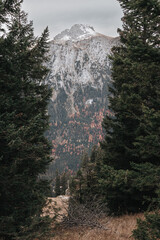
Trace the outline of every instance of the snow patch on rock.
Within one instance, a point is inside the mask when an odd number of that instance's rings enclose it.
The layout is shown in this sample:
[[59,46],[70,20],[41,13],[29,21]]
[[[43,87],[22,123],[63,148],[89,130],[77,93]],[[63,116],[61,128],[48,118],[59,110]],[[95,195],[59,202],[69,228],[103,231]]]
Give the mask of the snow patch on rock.
[[54,41],[59,42],[72,41],[78,41],[84,39],[89,38],[96,35],[96,33],[93,27],[92,27],[88,25],[78,24],[73,25],[70,29],[67,29],[63,31],[59,34],[55,36]]
[[91,105],[93,103],[93,99],[89,99],[84,103],[87,105]]

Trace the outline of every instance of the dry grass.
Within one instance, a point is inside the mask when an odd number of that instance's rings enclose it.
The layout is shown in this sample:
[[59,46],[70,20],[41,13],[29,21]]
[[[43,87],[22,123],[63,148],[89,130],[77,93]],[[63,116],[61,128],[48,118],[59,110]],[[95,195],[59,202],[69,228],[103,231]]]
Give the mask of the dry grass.
[[[126,215],[119,217],[114,217],[106,218],[101,220],[101,224],[105,227],[102,229],[98,228],[82,227],[83,226],[75,227],[65,228],[63,227],[65,226],[60,223],[59,224],[53,231],[54,237],[50,239],[53,240],[135,240],[131,237],[132,235],[132,231],[136,228],[137,218],[144,218],[143,214],[137,214],[133,215]],[[62,196],[55,198],[51,198],[49,199],[50,201],[47,208],[43,210],[45,215],[49,213],[50,217],[54,217],[55,213],[55,208],[60,208],[60,212],[59,210],[60,215],[65,215],[67,214],[68,204],[68,200],[70,199],[64,196]],[[62,218],[60,217],[57,222],[61,222]],[[53,229],[55,226],[55,224],[53,224]],[[108,230],[104,230],[104,228],[106,229]]]
[[136,219],[139,218],[143,218],[143,214],[138,214],[134,215],[127,215],[120,217],[113,217],[108,220],[109,219],[103,219],[103,224],[109,230],[97,229],[93,229],[81,227],[73,227],[69,229],[64,229],[60,226],[54,231],[55,235],[54,240],[133,240],[133,238],[131,237],[133,229],[136,227]]

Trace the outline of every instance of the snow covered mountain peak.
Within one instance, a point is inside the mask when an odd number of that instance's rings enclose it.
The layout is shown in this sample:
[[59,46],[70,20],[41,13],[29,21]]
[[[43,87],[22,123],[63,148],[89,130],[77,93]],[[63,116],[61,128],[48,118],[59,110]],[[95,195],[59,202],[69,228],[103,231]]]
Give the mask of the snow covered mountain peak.
[[96,35],[96,33],[93,27],[92,27],[88,25],[80,24],[76,24],[74,25],[69,29],[67,29],[63,31],[59,34],[55,36],[54,41],[59,42],[63,42],[71,40],[72,41],[77,41],[89,38]]
[[119,43],[119,38],[114,38],[95,32],[93,28],[87,25],[77,24],[66,30],[65,30],[56,36],[54,40],[50,42],[50,47],[48,67],[50,70],[46,79],[46,81],[53,90],[51,99],[49,105],[48,110],[50,117],[50,130],[47,135],[50,141],[52,141],[52,153],[56,162],[53,165],[53,169],[59,168],[63,171],[64,167],[67,166],[71,169],[77,169],[77,164],[79,164],[80,156],[84,149],[90,149],[100,141],[103,139],[102,124],[103,116],[107,114],[112,114],[108,109],[108,99],[109,87],[112,83],[111,78],[111,63],[108,55],[109,55],[113,46],[117,46]]

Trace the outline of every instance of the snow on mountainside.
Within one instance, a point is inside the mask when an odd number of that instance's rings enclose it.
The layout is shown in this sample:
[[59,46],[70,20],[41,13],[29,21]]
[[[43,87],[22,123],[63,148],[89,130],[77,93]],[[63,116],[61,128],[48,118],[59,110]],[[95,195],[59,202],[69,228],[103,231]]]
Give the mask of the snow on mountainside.
[[57,35],[50,44],[50,61],[48,65],[50,69],[50,71],[46,80],[53,89],[52,98],[49,105],[50,123],[50,129],[47,134],[48,137],[52,142],[53,147],[52,152],[56,159],[56,165],[62,170],[65,166],[75,170],[80,160],[80,156],[84,148],[90,149],[93,145],[98,143],[103,137],[101,124],[103,117],[106,113],[111,114],[108,109],[108,87],[111,81],[110,72],[110,68],[111,64],[108,56],[113,46],[118,44],[119,40],[118,38],[112,38],[95,32],[93,28],[89,26],[80,24],[76,24],[68,30],[68,29]]
[[63,31],[54,38],[54,40],[58,42],[63,41],[61,42],[70,40],[72,41],[76,41],[88,38],[92,36],[96,35],[96,33],[93,27],[87,25],[79,24],[75,24],[75,25],[70,28],[72,29],[67,29]]

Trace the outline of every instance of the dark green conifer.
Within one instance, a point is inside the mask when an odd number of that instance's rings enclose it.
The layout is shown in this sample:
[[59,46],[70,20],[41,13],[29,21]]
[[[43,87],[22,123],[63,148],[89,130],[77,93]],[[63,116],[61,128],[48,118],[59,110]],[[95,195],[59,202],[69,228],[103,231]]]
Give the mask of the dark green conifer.
[[84,193],[83,188],[84,180],[83,176],[82,171],[80,168],[77,172],[76,179],[75,177],[76,183],[76,193],[75,191],[76,195],[76,199],[81,203],[83,202],[84,197]]
[[0,0],[0,31],[5,32],[5,28],[4,28],[3,24],[5,24],[9,22],[9,15],[10,15],[16,12],[19,8],[20,4],[23,0]]
[[1,1],[0,4],[8,4],[5,10],[0,7],[1,23],[6,20],[8,11],[12,11],[12,17],[8,23],[8,30],[7,34],[0,37],[0,87],[1,91],[0,98],[0,186],[0,237],[6,240],[19,239],[31,239],[44,233],[48,222],[47,218],[42,217],[42,210],[45,205],[47,193],[49,189],[49,185],[47,181],[40,179],[40,174],[43,174],[51,160],[50,155],[50,147],[44,135],[44,133],[48,127],[48,121],[47,106],[51,93],[48,87],[45,83],[45,78],[48,71],[44,64],[47,60],[46,55],[48,48],[47,40],[48,38],[48,29],[45,30],[40,38],[34,38],[32,23],[28,23],[26,14],[17,7],[15,13],[11,3],[16,3],[19,1]]
[[81,167],[76,176],[72,178],[71,189],[71,194],[77,198],[77,200],[78,200],[84,203],[87,202],[92,202],[92,200],[96,198],[96,200],[100,197],[99,178],[100,174],[100,170],[102,162],[103,151],[98,147],[94,146],[91,153],[91,156],[89,157],[87,152],[85,151],[83,154],[81,159],[82,161]]
[[67,188],[67,177],[65,172],[64,172],[61,177],[61,194],[64,195],[65,195],[65,192]]
[[[105,152],[105,157],[103,158],[102,177],[100,181],[103,191],[111,211],[115,213],[129,211],[133,212],[143,210],[147,205],[143,204],[147,190],[147,197],[154,195],[157,183],[153,184],[148,190],[143,188],[139,189],[134,183],[134,178],[139,172],[135,164],[142,164],[144,171],[148,163],[154,164],[152,166],[160,167],[160,110],[159,106],[160,102],[160,58],[159,43],[160,45],[159,22],[160,2],[157,0],[119,0],[124,13],[123,22],[123,30],[119,30],[120,38],[120,45],[113,48],[111,57],[112,63],[112,72],[113,84],[111,88],[110,105],[110,110],[114,113],[114,117],[106,116],[103,123],[106,132],[105,141],[101,144]],[[144,180],[149,182],[152,175]],[[147,182],[143,184],[146,186]]]
[[134,236],[136,240],[159,240],[160,238],[160,215],[157,210],[157,212],[156,213],[146,214],[145,219],[145,220],[138,219],[137,224],[138,226],[136,230],[134,230],[133,235]]
[[[154,212],[147,212],[144,219],[138,219],[137,222],[137,226],[135,230],[134,228],[133,235],[136,240],[159,240],[160,238],[160,211],[159,213],[160,205],[160,189],[158,188],[157,192],[157,196],[159,196],[155,199],[153,199],[155,210]],[[154,177],[155,179],[155,176],[158,174],[155,174]],[[154,170],[157,171],[157,169]]]
[[56,174],[55,183],[55,195],[56,197],[60,195],[61,195],[61,187],[60,176],[58,170],[56,170]]

